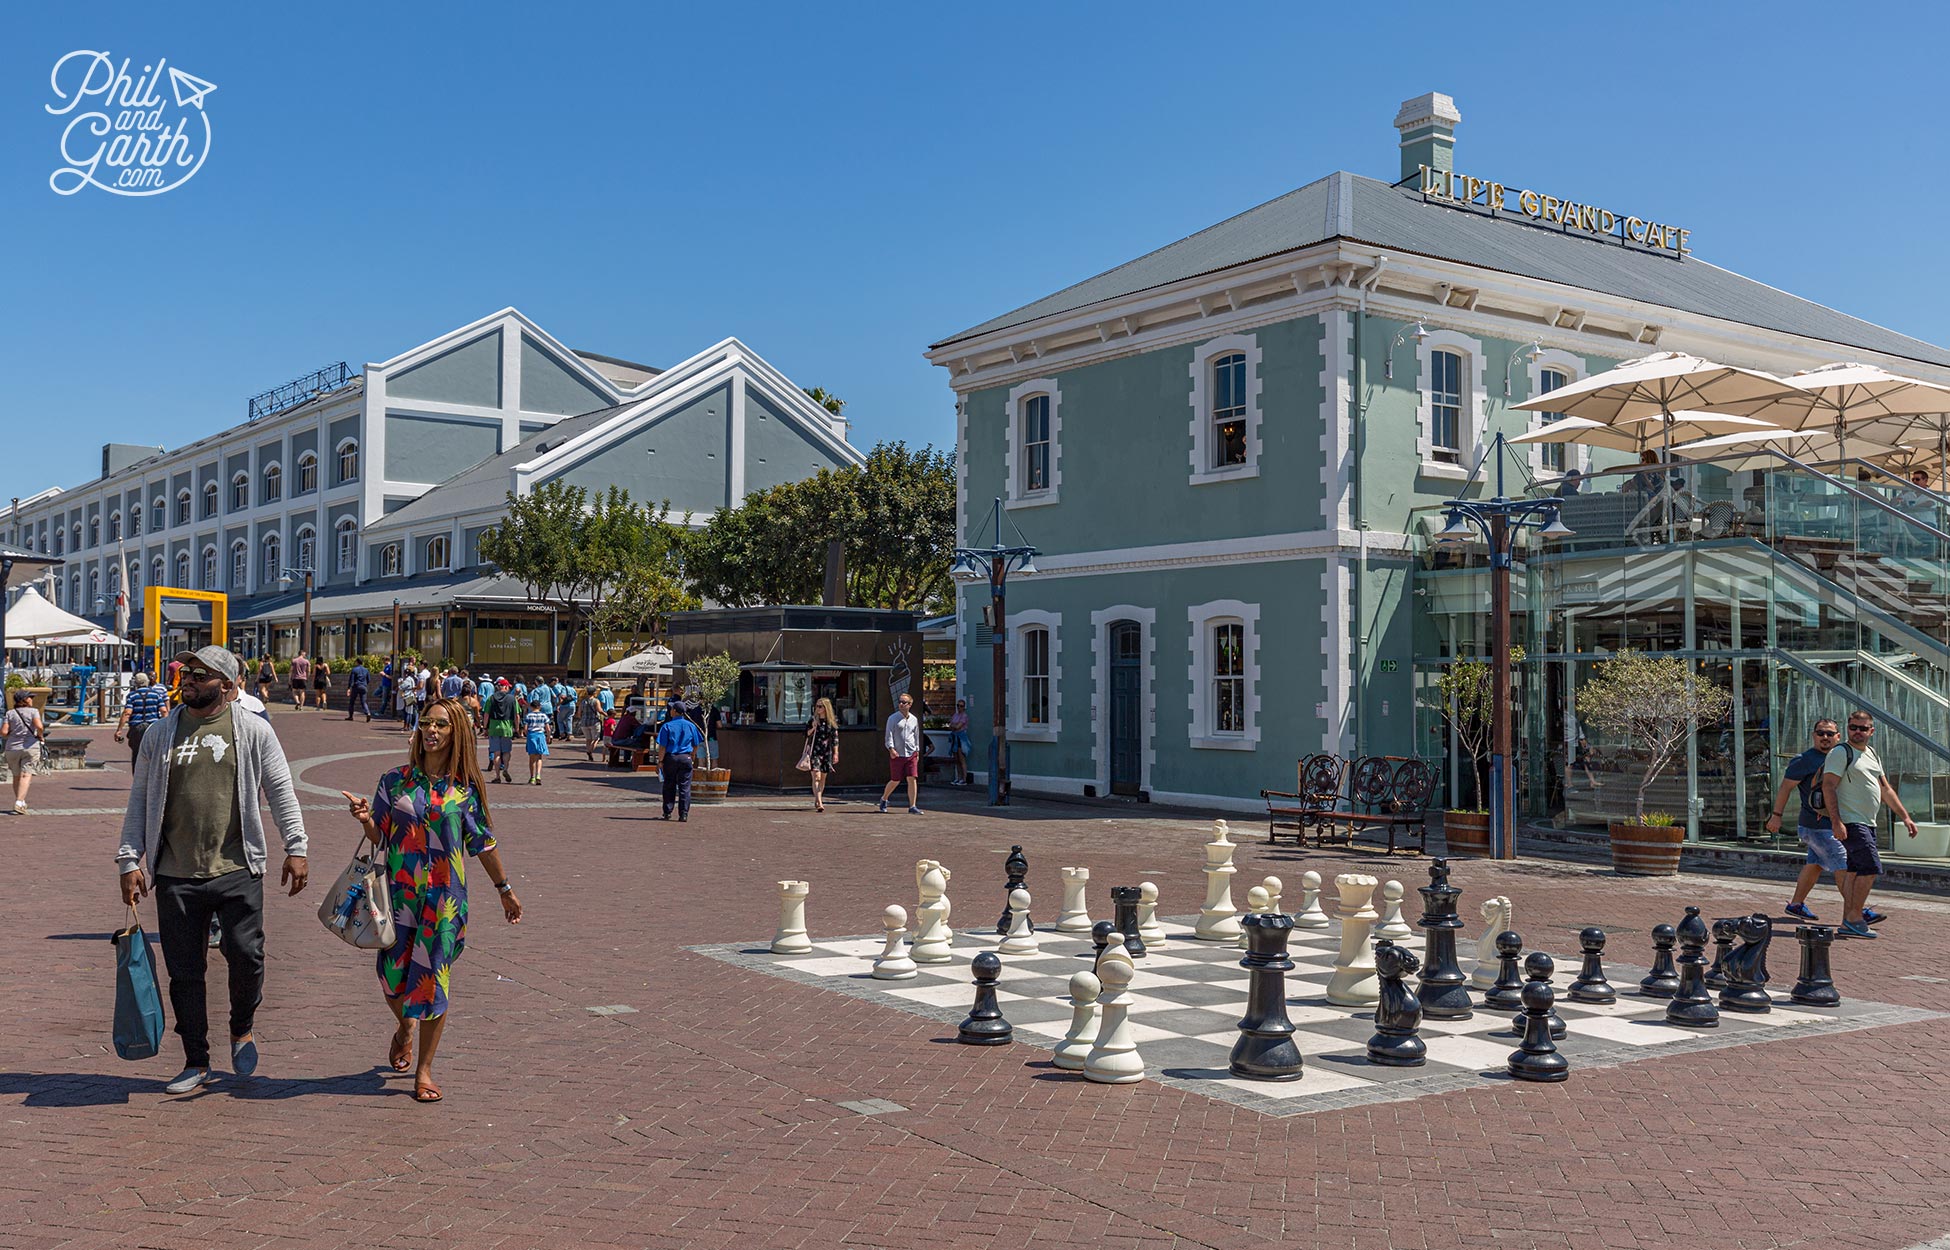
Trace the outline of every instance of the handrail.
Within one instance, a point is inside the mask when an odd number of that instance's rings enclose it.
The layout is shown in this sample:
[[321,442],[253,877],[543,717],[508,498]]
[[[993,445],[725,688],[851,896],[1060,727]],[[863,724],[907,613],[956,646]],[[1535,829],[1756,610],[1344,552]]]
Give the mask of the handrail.
[[1819,671],[1794,654],[1778,648],[1766,648],[1771,660],[1796,671],[1829,691],[1846,705],[1871,711],[1879,724],[1886,723],[1894,726],[1910,740],[1945,763],[1950,765],[1950,749],[1865,697],[1862,693]]
[[1850,651],[1832,652],[1801,652],[1802,656],[1813,656],[1818,662],[1861,663],[1875,670],[1886,679],[1906,689],[1913,695],[1935,705],[1938,711],[1950,713],[1950,697],[1931,688],[1873,653],[1858,648]]
[[[1908,642],[1918,651],[1934,652],[1942,658],[1936,663],[1950,670],[1950,645],[1934,638],[1822,574],[1818,570],[1788,557],[1775,567],[1774,573],[1793,579],[1804,579],[1818,592],[1831,592],[1835,603],[1857,614],[1858,620],[1865,617],[1881,633],[1898,637]],[[1755,539],[1750,538],[1742,540],[1772,554],[1772,549]]]

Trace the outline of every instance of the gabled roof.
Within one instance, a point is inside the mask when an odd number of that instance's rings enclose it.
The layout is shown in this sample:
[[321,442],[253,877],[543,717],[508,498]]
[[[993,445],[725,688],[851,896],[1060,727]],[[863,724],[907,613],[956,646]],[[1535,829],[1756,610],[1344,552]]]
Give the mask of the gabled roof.
[[1425,201],[1416,190],[1345,172],[1337,172],[1144,256],[942,340],[934,348],[1339,238],[1626,298],[1653,305],[1950,367],[1950,350],[1847,315],[1690,256],[1684,260],[1531,223],[1515,215],[1496,217]]

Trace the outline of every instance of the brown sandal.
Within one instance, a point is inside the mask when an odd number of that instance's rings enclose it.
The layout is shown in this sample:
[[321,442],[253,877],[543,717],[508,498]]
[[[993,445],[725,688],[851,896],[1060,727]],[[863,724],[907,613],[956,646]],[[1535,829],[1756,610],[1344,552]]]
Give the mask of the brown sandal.
[[388,1056],[390,1066],[396,1071],[405,1072],[411,1069],[413,1063],[412,1054],[412,1027],[410,1023],[403,1023],[402,1027],[395,1033]]
[[430,1077],[416,1077],[413,1093],[414,1101],[421,1103],[434,1103],[443,1100],[443,1093]]

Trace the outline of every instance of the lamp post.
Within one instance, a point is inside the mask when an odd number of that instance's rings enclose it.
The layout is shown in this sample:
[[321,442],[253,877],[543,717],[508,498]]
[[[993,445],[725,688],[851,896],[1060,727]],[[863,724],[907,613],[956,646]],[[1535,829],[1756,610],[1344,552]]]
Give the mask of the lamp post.
[[1504,435],[1495,434],[1492,447],[1496,468],[1495,496],[1488,501],[1452,500],[1443,505],[1447,523],[1435,538],[1444,543],[1466,541],[1478,532],[1488,541],[1491,564],[1491,712],[1492,742],[1489,808],[1492,855],[1500,859],[1516,858],[1512,779],[1508,765],[1511,748],[1510,580],[1514,539],[1525,529],[1535,528],[1543,538],[1568,538],[1573,532],[1561,522],[1558,500],[1512,500],[1504,495],[1503,473]]
[[987,578],[991,595],[990,618],[992,649],[992,733],[989,754],[988,785],[990,806],[1007,806],[1009,799],[1006,717],[1006,693],[1007,687],[1005,597],[1007,576],[1012,570],[1026,575],[1035,573],[1034,558],[1038,550],[1026,544],[1005,547],[1001,542],[1002,498],[995,497],[992,518],[994,537],[991,547],[956,547],[952,554],[951,574],[958,583],[974,583]]
[[303,576],[304,594],[299,652],[308,653],[315,648],[312,633],[312,603],[315,570],[308,564],[298,568],[285,567],[281,571],[280,586],[288,586],[296,577]]
[[391,602],[392,612],[392,632],[390,638],[392,681],[389,698],[393,700],[392,706],[397,707],[399,684],[402,673],[400,659],[401,653],[400,630],[401,626],[400,613],[402,603],[400,598],[394,597]]

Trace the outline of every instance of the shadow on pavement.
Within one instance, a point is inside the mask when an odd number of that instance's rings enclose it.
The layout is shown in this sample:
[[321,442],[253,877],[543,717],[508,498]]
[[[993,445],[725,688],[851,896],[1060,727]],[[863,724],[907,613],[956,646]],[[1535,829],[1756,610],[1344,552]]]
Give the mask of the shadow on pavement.
[[[175,1073],[142,1078],[80,1073],[40,1073],[0,1072],[0,1095],[23,1094],[22,1105],[30,1107],[73,1107],[127,1105],[134,1095],[163,1096],[163,1088]],[[240,1078],[220,1073],[216,1081],[182,1100],[224,1096],[255,1102],[324,1094],[411,1097],[411,1083],[404,1081],[389,1089],[383,1069],[311,1079]]]

